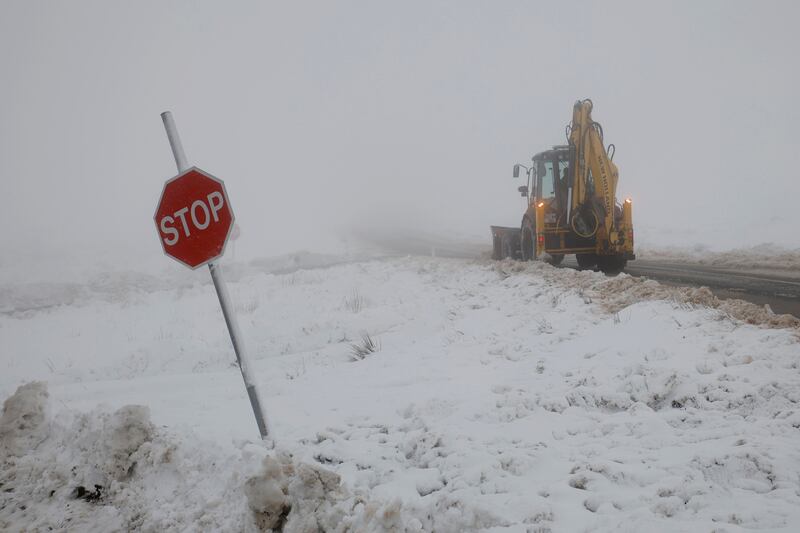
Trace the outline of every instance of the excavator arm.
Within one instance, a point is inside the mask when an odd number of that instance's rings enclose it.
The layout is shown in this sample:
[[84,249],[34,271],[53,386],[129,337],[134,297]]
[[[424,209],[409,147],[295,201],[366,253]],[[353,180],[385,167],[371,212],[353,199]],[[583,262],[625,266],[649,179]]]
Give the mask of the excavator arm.
[[[574,104],[572,122],[568,129],[568,135],[570,150],[570,172],[573,178],[569,181],[573,184],[570,203],[571,223],[575,229],[574,217],[591,210],[597,218],[597,223],[593,229],[603,241],[608,239],[611,244],[616,244],[618,235],[615,223],[616,188],[618,180],[618,169],[609,156],[603,142],[602,126],[591,119],[592,101],[587,99]],[[583,220],[583,227],[587,227],[587,222]]]

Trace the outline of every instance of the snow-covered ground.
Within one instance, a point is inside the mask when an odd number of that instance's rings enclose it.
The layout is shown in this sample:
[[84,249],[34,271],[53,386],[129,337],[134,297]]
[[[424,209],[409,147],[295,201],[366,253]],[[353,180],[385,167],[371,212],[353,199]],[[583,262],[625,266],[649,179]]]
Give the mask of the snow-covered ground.
[[800,277],[800,233],[787,218],[776,214],[767,221],[740,217],[735,225],[728,221],[706,222],[697,226],[685,224],[693,220],[680,218],[670,227],[640,223],[636,224],[636,258],[669,262],[700,264],[716,268],[755,271],[762,270],[788,277]]
[[[412,257],[367,260],[305,255],[229,267],[230,288],[261,386],[277,446],[272,452],[261,445],[207,271],[172,279],[133,272],[105,274],[85,282],[10,284],[0,287],[1,396],[7,399],[0,424],[0,530],[255,530],[281,524],[285,530],[428,531],[694,531],[800,531],[800,346],[798,321],[749,304],[716,300],[707,290],[671,288],[623,275],[616,278],[536,264]],[[359,359],[352,353],[368,334],[380,349]]]
[[751,247],[721,251],[713,251],[701,245],[689,248],[683,247],[650,247],[640,246],[637,250],[637,257],[641,259],[654,260],[662,262],[698,264],[716,268],[750,272],[763,271],[784,276],[800,278],[800,249],[789,249],[768,243]]

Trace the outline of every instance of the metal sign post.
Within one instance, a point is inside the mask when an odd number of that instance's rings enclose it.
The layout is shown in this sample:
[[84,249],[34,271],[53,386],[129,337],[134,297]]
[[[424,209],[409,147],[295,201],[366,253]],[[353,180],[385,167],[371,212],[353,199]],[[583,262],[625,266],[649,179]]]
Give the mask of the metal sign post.
[[[230,296],[220,267],[215,262],[211,261],[208,266],[232,342],[235,353],[262,440],[271,444],[271,436],[254,377],[252,373],[249,359],[238,324],[231,302]],[[189,165],[171,112],[167,111],[161,114],[171,148],[175,159],[179,174],[183,173],[191,168]]]

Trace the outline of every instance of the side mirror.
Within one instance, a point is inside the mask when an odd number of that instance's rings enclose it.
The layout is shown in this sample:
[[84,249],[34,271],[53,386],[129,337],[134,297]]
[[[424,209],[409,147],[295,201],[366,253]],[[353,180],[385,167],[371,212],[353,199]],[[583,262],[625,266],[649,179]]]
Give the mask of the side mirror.
[[513,168],[513,176],[514,178],[518,178],[519,176],[520,165],[519,164],[515,164]]
[[523,198],[528,196],[528,187],[527,185],[523,185],[523,186],[518,187],[518,190]]

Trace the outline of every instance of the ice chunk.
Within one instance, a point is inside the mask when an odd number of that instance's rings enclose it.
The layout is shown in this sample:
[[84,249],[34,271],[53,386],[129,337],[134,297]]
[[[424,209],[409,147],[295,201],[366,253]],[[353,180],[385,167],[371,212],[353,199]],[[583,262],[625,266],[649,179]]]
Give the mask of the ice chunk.
[[49,396],[45,382],[35,381],[20,386],[13,395],[6,399],[3,406],[2,417],[0,417],[0,451],[12,456],[26,453],[33,449],[47,437],[48,427],[47,404]]

